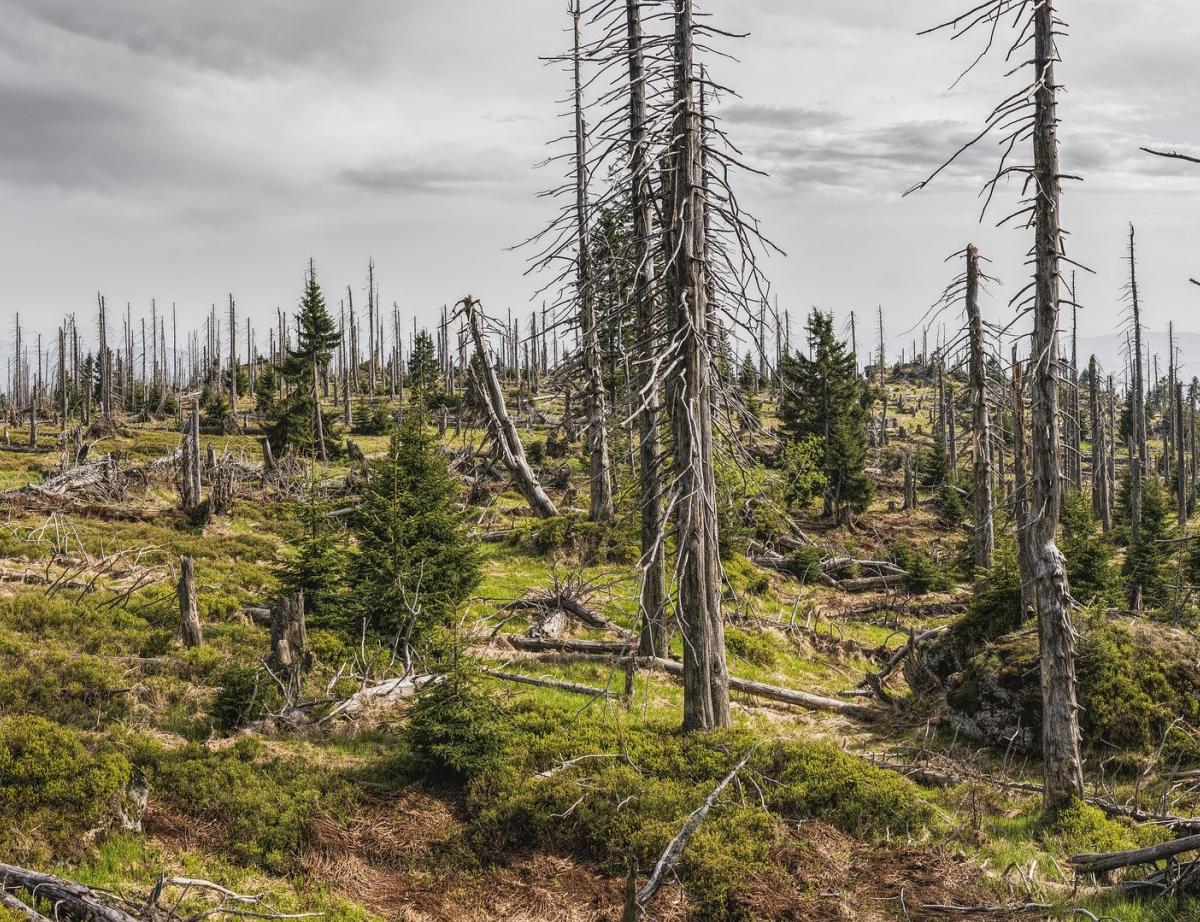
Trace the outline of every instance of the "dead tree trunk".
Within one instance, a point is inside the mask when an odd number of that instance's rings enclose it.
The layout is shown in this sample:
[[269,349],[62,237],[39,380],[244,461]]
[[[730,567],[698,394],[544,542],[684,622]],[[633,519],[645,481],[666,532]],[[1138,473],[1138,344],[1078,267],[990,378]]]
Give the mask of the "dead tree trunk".
[[516,428],[507,414],[501,385],[496,374],[494,359],[489,345],[483,334],[478,301],[469,295],[460,302],[464,307],[479,361],[484,401],[489,417],[489,425],[510,474],[535,515],[541,518],[550,518],[558,515],[558,510],[541,486],[527,459]]
[[985,569],[990,567],[995,542],[994,535],[992,486],[990,418],[987,403],[987,390],[982,321],[979,303],[979,253],[974,245],[967,246],[966,304],[970,345],[969,371],[973,414],[972,436],[974,484],[974,561],[977,566]]
[[198,506],[202,498],[202,471],[200,459],[199,414],[198,397],[191,402],[187,426],[182,443],[181,454],[182,479],[181,498],[184,508],[190,510]]
[[674,506],[678,545],[678,616],[684,639],[684,730],[703,730],[729,725],[729,687],[721,606],[721,584],[713,448],[712,397],[707,258],[704,185],[701,174],[701,127],[695,91],[693,0],[675,0],[674,73],[674,109],[671,152],[672,164],[669,252],[674,254],[668,282],[670,340],[673,348],[668,394],[678,493]]
[[641,579],[639,602],[641,628],[640,655],[665,657],[670,633],[667,622],[667,590],[663,527],[663,492],[660,474],[659,387],[654,368],[658,350],[655,317],[655,246],[653,238],[654,204],[651,177],[652,166],[647,131],[647,106],[644,80],[643,37],[638,0],[626,0],[630,97],[630,189],[634,228],[637,271],[634,281],[634,298],[640,348],[636,376],[638,413],[641,561]]
[[577,276],[576,281],[583,364],[587,390],[588,441],[590,493],[590,520],[607,523],[613,516],[612,476],[607,433],[607,402],[603,376],[601,351],[595,313],[595,294],[588,192],[587,131],[583,105],[581,50],[580,1],[575,0],[572,11],[574,30],[573,72],[574,82],[576,216],[577,226]]
[[271,648],[267,666],[291,689],[297,685],[299,678],[311,665],[311,656],[307,644],[304,595],[301,591],[282,598],[271,610]]
[[1025,436],[1024,387],[1022,364],[1016,360],[1016,346],[1012,366],[1012,382],[1014,453],[1013,467],[1014,475],[1013,499],[1019,567],[1021,578],[1021,624],[1035,609],[1036,605],[1033,585],[1029,577],[1032,570],[1028,526],[1030,499],[1030,485],[1028,475],[1028,455]]
[[1183,399],[1183,388],[1181,383],[1176,382],[1175,386],[1173,407],[1174,411],[1174,420],[1173,431],[1175,445],[1176,463],[1175,467],[1176,475],[1177,510],[1178,522],[1181,529],[1186,528],[1188,517],[1187,479],[1186,475],[1185,454]]
[[1070,598],[1064,559],[1055,542],[1061,509],[1057,362],[1057,326],[1060,301],[1061,203],[1055,63],[1058,57],[1055,39],[1056,19],[1052,0],[1045,0],[1033,10],[1034,40],[1035,108],[1033,126],[1033,179],[1035,290],[1032,353],[1034,363],[1032,413],[1032,515],[1028,525],[1038,612],[1043,716],[1042,744],[1045,810],[1054,811],[1083,796],[1082,762],[1080,757],[1075,667],[1075,636],[1070,617]]
[[201,646],[203,642],[201,621],[199,617],[194,563],[191,557],[185,556],[181,558],[180,576],[177,590],[180,609],[180,635],[183,645],[188,648]]
[[1092,355],[1089,362],[1089,379],[1090,413],[1092,444],[1092,497],[1094,513],[1106,533],[1112,529],[1112,518],[1108,492],[1108,474],[1107,469],[1108,455],[1106,444],[1107,435],[1101,409],[1098,376],[1098,365],[1096,356]]

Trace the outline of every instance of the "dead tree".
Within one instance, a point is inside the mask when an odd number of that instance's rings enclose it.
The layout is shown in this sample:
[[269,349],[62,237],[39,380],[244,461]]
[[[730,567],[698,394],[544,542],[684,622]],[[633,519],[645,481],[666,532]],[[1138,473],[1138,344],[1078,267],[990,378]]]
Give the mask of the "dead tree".
[[979,568],[989,568],[995,545],[993,515],[990,418],[987,403],[987,389],[982,320],[979,302],[979,254],[975,245],[968,245],[966,252],[966,305],[970,351],[969,372],[973,417],[972,424],[974,516],[973,524],[974,540],[974,562]]
[[[1003,133],[1004,154],[994,177],[986,184],[985,211],[1002,177],[1024,175],[1029,197],[1012,217],[1024,216],[1035,232],[1031,256],[1034,272],[1032,281],[1013,300],[1019,308],[1033,310],[1029,514],[1024,527],[1031,557],[1021,577],[1033,586],[1038,618],[1043,719],[1042,739],[1044,806],[1051,812],[1082,796],[1083,786],[1075,689],[1075,637],[1070,618],[1070,597],[1064,559],[1055,542],[1062,502],[1058,339],[1063,233],[1061,222],[1061,174],[1059,161],[1056,66],[1060,58],[1055,36],[1065,34],[1065,24],[1056,18],[1053,0],[1030,4],[1024,0],[990,0],[932,31],[954,29],[958,36],[979,26],[990,31],[987,55],[1001,21],[1011,12],[1018,35],[1008,54],[1028,54],[1023,48],[1032,40],[1032,56],[1011,73],[1032,69],[1029,81],[992,111],[983,131],[910,192],[925,186],[977,141],[994,132]],[[1007,156],[1023,139],[1032,141],[1032,165],[1008,165]]]
[[200,458],[199,417],[198,397],[191,401],[181,449],[181,467],[182,471],[181,494],[182,504],[185,510],[195,509],[200,503],[202,498],[202,471]]
[[194,562],[191,557],[183,556],[180,562],[180,576],[177,590],[180,609],[180,636],[184,647],[197,647],[203,644],[202,628],[198,610],[196,583]]
[[1026,439],[1024,384],[1022,364],[1016,360],[1016,348],[1014,344],[1014,356],[1012,364],[1012,384],[1014,451],[1014,483],[1013,500],[1019,567],[1021,577],[1021,610],[1019,622],[1023,621],[1037,609],[1033,585],[1026,577],[1032,566],[1027,525],[1030,505],[1030,486],[1028,474],[1028,454]]
[[589,472],[590,488],[590,517],[592,521],[607,522],[613,518],[612,476],[607,433],[607,402],[595,308],[595,297],[589,193],[588,138],[583,98],[580,0],[575,0],[572,9],[574,44],[572,55],[575,147],[574,168],[575,175],[576,253],[576,291],[587,399]]
[[667,385],[678,494],[673,507],[678,543],[678,618],[684,639],[684,730],[699,730],[729,725],[729,686],[721,605],[722,583],[718,549],[715,477],[713,462],[712,375],[707,247],[700,116],[696,105],[693,0],[675,0],[674,77],[674,105],[670,161],[672,198],[666,252],[673,253],[667,277],[670,376]]
[[308,648],[307,639],[304,596],[301,591],[282,597],[271,610],[271,627],[270,652],[267,662],[268,667],[285,688],[285,692],[297,690],[300,677],[311,665],[311,654]]
[[558,510],[543,489],[527,459],[517,430],[506,410],[503,391],[495,369],[495,360],[489,343],[483,333],[479,301],[468,294],[459,304],[463,307],[478,359],[477,366],[482,377],[481,388],[484,405],[489,418],[489,428],[501,453],[504,464],[535,516],[542,518],[550,518],[558,515]]
[[630,158],[629,179],[636,265],[633,294],[640,344],[636,377],[638,409],[638,471],[640,492],[641,582],[639,592],[639,615],[641,623],[640,655],[665,657],[668,641],[666,568],[662,534],[663,516],[663,490],[661,481],[659,425],[660,419],[659,385],[654,371],[657,354],[655,287],[654,194],[651,185],[652,162],[648,138],[643,37],[638,0],[626,0],[627,49],[630,96]]
[[1176,382],[1174,387],[1173,404],[1174,423],[1173,428],[1174,444],[1176,459],[1176,487],[1178,523],[1181,529],[1185,529],[1188,521],[1188,505],[1184,431],[1183,390],[1182,383]]
[[1112,529],[1112,517],[1108,487],[1108,451],[1106,445],[1107,435],[1101,409],[1097,359],[1093,353],[1089,361],[1089,381],[1090,415],[1092,442],[1092,497],[1093,511],[1106,533]]

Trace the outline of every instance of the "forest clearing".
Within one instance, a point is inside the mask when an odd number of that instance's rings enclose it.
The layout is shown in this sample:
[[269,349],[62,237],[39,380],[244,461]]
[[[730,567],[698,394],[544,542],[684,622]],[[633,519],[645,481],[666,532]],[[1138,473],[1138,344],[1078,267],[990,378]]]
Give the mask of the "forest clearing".
[[[1200,918],[1200,452],[1199,389],[1175,329],[1142,300],[1138,228],[1118,239],[1123,358],[1115,368],[1081,348],[1086,258],[1067,248],[1074,177],[1060,163],[1060,75],[1072,66],[1064,0],[986,0],[945,23],[913,21],[934,56],[948,37],[974,43],[965,79],[986,62],[1007,73],[974,141],[942,152],[904,199],[919,223],[922,197],[980,148],[988,158],[981,197],[964,211],[961,249],[928,265],[930,308],[910,327],[881,307],[847,313],[784,306],[767,277],[782,248],[740,202],[739,183],[758,173],[721,109],[732,51],[755,41],[685,0],[575,0],[563,15],[568,48],[548,62],[562,78],[565,134],[549,144],[546,226],[520,244],[534,305],[514,310],[473,292],[467,265],[435,313],[385,302],[374,257],[350,281],[326,277],[319,257],[298,256],[294,306],[265,315],[229,296],[199,313],[166,301],[116,307],[105,293],[63,317],[16,311],[0,421],[0,922],[199,922],[204,919],[457,920],[809,920],[1051,919],[1134,922]],[[1022,266],[976,247],[979,209],[1029,248]],[[1154,145],[1137,156],[1186,173],[1200,169],[1190,155]],[[1166,325],[1170,339],[1161,358],[1146,331]]]

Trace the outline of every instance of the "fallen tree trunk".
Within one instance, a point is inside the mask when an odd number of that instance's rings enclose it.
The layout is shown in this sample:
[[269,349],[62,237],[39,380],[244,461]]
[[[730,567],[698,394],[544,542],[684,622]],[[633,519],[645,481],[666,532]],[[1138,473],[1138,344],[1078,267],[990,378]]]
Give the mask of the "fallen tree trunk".
[[608,689],[531,676],[484,668],[480,670],[484,675],[504,681],[561,691],[593,697],[602,697],[611,693]]
[[[103,901],[89,887],[48,874],[0,863],[0,880],[7,891],[18,887],[55,906],[55,917],[61,914],[99,922],[141,922],[136,917]],[[20,899],[11,895],[6,905],[13,902],[20,904],[19,911],[32,921],[45,919]]]
[[557,609],[575,618],[590,627],[611,632],[623,637],[632,638],[632,634],[613,622],[589,609],[576,599],[560,595],[547,595],[516,600],[504,606],[501,612],[522,611],[544,611],[548,609]]
[[[729,676],[729,688],[754,696],[796,706],[809,710],[834,712],[862,720],[873,720],[877,714],[871,709],[860,705],[750,680]],[[649,658],[638,662],[649,665],[675,676],[683,676],[683,665],[675,661],[659,658]]]
[[530,652],[564,652],[591,655],[626,655],[633,651],[632,643],[622,643],[607,641],[575,640],[510,635],[504,638],[515,649]]
[[1097,873],[1133,866],[1155,863],[1186,852],[1200,849],[1200,833],[1152,846],[1126,851],[1105,853],[1073,855],[1068,859],[1068,863],[1078,871]]
[[363,689],[338,703],[325,714],[319,722],[323,723],[337,718],[352,719],[369,706],[388,707],[414,695],[426,685],[439,681],[442,677],[435,675],[423,675],[417,676],[408,675],[388,680]]

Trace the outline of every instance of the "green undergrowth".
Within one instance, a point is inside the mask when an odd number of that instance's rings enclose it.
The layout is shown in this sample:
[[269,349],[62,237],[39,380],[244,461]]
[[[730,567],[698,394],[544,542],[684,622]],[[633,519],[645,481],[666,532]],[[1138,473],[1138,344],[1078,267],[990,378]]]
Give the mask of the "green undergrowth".
[[[924,836],[940,827],[941,819],[929,796],[901,776],[874,767],[825,744],[766,739],[744,728],[685,736],[675,720],[643,719],[603,706],[581,710],[579,703],[553,702],[540,695],[518,697],[506,706],[489,694],[486,703],[472,705],[468,719],[449,729],[442,721],[415,721],[406,733],[409,756],[398,761],[396,769],[412,778],[440,778],[465,785],[470,816],[469,841],[481,861],[542,850],[592,858],[619,875],[631,860],[648,869],[682,824],[744,755],[752,753],[736,784],[728,788],[684,854],[678,871],[702,918],[738,918],[738,903],[749,887],[785,874],[780,855],[788,847],[787,825],[818,820],[866,841]],[[457,695],[456,712],[465,710]]]

